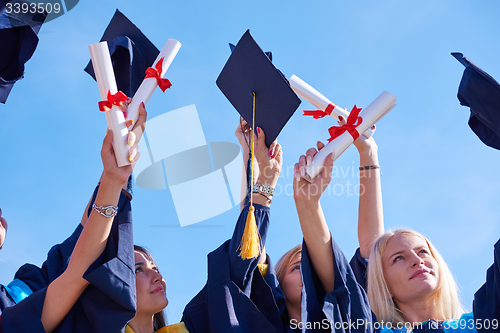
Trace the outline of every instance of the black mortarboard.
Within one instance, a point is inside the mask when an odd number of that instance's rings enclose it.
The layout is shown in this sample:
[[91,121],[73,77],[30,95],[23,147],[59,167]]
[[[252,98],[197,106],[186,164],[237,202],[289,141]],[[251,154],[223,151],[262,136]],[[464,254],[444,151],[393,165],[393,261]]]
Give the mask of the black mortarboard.
[[[117,9],[112,19],[105,31],[101,41],[107,41],[112,61],[118,90],[120,90],[130,97],[135,93],[145,77],[145,72],[148,67],[152,66],[159,53],[159,51],[151,41],[126,17]],[[95,79],[94,70],[91,61],[84,70],[88,73]]]
[[[46,13],[22,13],[22,9],[17,15],[11,7],[5,7],[2,0],[2,7],[0,13],[0,46],[1,50],[0,55],[0,102],[4,104],[15,82],[23,78],[24,74],[24,65],[32,56],[38,43],[38,39],[37,35],[46,17]],[[22,0],[16,2],[22,4],[30,4],[32,3]],[[10,13],[6,13],[11,8]]]
[[469,126],[480,139],[484,143],[488,146],[500,150],[500,86],[496,80],[476,65],[461,53],[451,53],[455,58],[466,67],[461,80],[458,92],[458,98],[461,105],[470,107],[471,114],[469,120]]
[[261,127],[265,132],[267,147],[273,142],[301,102],[290,86],[283,74],[275,67],[269,58],[262,50],[247,30],[234,49],[216,82],[218,86],[230,102],[248,123],[252,125],[253,103],[253,95],[255,91],[255,99],[256,127]]
[[[270,51],[266,52],[264,52],[272,62],[272,52]],[[229,44],[231,52],[233,52],[233,50],[234,50],[236,46],[234,44],[230,43]]]

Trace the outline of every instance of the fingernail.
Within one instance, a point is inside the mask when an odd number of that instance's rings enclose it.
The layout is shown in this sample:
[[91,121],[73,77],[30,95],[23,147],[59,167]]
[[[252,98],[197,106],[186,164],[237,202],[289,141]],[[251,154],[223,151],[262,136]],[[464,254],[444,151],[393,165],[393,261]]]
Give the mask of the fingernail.
[[300,173],[302,177],[305,176],[305,168],[303,167],[300,168]]
[[311,156],[307,156],[307,165],[311,165],[312,161],[312,160]]
[[128,160],[131,162],[132,162],[135,156],[129,156]]
[[107,129],[106,133],[106,137],[109,133],[109,129]]
[[339,120],[343,120],[344,119],[342,115],[340,115],[338,116]]
[[260,134],[260,128],[257,128],[258,133]]
[[144,102],[141,102],[142,107],[145,108],[145,106]]
[[133,119],[130,120],[131,122],[132,125],[134,122],[134,120]]
[[126,102],[130,102],[131,100],[131,98],[129,96],[126,101]]
[[273,156],[272,151],[269,151],[269,156]]
[[273,154],[272,158],[275,158],[277,154]]
[[134,140],[129,140],[128,143],[129,146],[132,147],[134,142],[132,141]]
[[126,118],[128,114],[126,113],[128,112],[123,112],[125,118]]

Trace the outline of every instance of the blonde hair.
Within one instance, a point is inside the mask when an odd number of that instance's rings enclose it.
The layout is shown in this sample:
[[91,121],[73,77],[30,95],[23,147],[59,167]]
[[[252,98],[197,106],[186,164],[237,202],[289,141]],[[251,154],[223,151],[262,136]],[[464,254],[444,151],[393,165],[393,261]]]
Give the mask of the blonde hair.
[[435,303],[442,316],[446,319],[458,318],[464,311],[458,293],[458,288],[453,276],[446,263],[440,254],[428,239],[420,233],[410,229],[395,229],[397,230],[387,232],[378,238],[372,248],[368,268],[368,283],[367,292],[370,306],[379,321],[389,322],[395,325],[406,322],[403,314],[391,296],[384,275],[382,264],[382,257],[388,243],[394,236],[405,236],[403,237],[415,236],[419,237],[425,241],[431,253],[438,265],[438,274],[439,278],[437,290],[435,294]]
[[302,251],[302,245],[298,245],[293,248],[284,254],[279,260],[276,265],[276,275],[278,280],[281,286],[286,270],[286,269],[290,264]]

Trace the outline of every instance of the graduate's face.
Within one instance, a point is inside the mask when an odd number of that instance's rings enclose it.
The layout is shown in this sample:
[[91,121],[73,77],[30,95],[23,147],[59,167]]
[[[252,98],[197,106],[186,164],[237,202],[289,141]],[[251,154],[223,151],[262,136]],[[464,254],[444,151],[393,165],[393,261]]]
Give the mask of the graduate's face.
[[142,252],[134,251],[135,259],[136,288],[137,300],[137,314],[141,314],[152,315],[164,309],[169,304],[166,296],[166,284],[154,263],[148,259],[146,255]]
[[6,237],[7,225],[7,221],[3,218],[2,214],[2,210],[0,208],[0,248],[1,250]]
[[283,291],[285,295],[286,302],[294,306],[299,306],[301,301],[302,280],[300,270],[301,254],[299,254],[293,258],[293,259],[287,267],[282,279],[281,286]]
[[388,242],[384,254],[382,255],[384,276],[390,292],[394,300],[398,304],[406,304],[418,301],[426,300],[433,296],[437,290],[439,281],[438,270],[438,265],[429,248],[426,241],[420,237],[416,236],[408,236],[396,235]]

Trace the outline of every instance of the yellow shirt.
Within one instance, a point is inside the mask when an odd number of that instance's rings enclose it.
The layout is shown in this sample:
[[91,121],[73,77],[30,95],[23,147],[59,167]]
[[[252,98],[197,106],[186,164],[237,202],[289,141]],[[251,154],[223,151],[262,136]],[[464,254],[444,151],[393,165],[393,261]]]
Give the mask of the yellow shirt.
[[263,277],[266,277],[268,269],[268,264],[258,264],[258,268]]
[[[155,333],[189,333],[184,323],[180,322],[181,323],[165,326],[156,331]],[[125,333],[135,333],[130,326],[127,325],[125,329]]]

